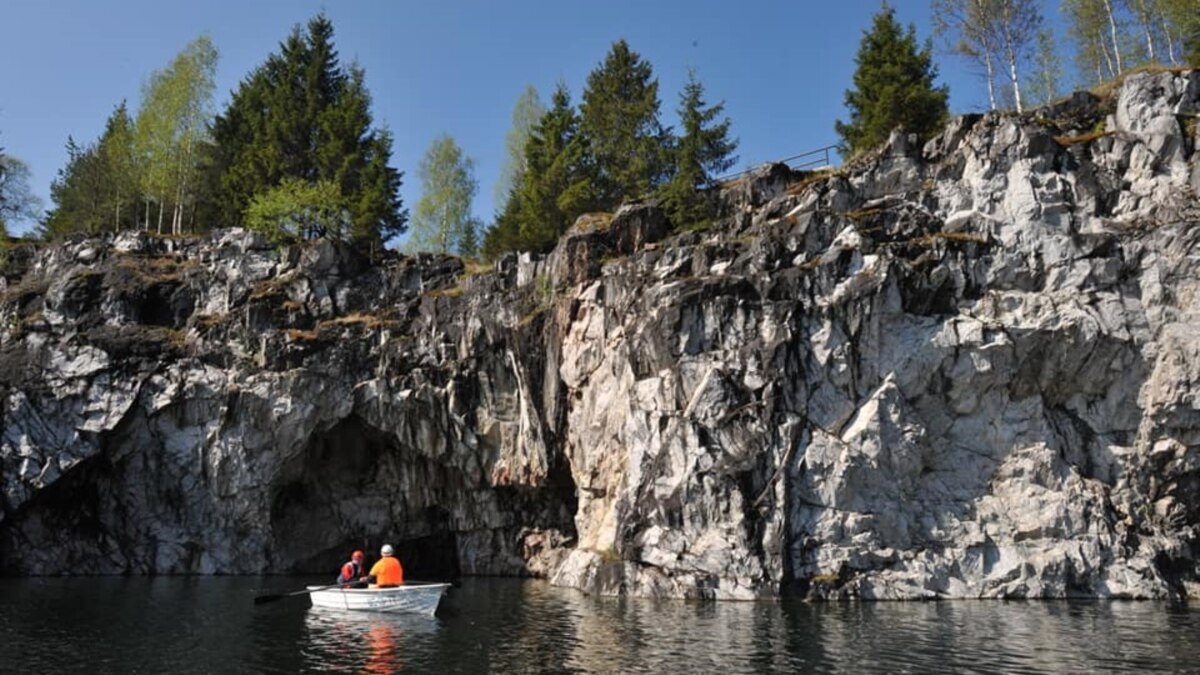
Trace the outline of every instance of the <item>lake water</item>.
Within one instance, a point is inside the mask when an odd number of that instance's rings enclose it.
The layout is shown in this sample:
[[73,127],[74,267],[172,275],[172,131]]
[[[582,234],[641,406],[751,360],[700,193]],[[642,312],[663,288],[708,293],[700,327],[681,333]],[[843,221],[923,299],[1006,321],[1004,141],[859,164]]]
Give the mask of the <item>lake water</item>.
[[301,589],[308,583],[328,583],[326,578],[74,578],[0,579],[0,673],[111,673],[490,672],[751,673],[774,672],[869,673],[1200,672],[1200,610],[1145,602],[985,602],[805,604],[801,602],[695,603],[590,597],[538,581],[470,578],[444,598],[436,617],[376,616],[312,609],[305,595],[255,607],[254,595]]

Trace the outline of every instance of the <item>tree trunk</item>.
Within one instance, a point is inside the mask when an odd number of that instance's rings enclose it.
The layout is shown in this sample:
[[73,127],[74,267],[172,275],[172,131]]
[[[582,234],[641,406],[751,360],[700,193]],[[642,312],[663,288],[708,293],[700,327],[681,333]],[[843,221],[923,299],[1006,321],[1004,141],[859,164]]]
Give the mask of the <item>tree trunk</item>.
[[994,83],[994,65],[990,49],[985,47],[985,64],[990,110],[993,111],[997,110],[997,106]]
[[1164,19],[1162,22],[1163,32],[1166,43],[1168,54],[1169,63],[1172,65],[1178,65],[1179,63],[1175,50],[1175,41],[1171,34],[1170,26],[1169,22]]
[[157,234],[161,235],[163,231],[162,227],[163,225],[164,208],[164,204],[165,200],[159,199],[159,205],[157,223]]
[[1099,46],[1109,73],[1109,78],[1111,79],[1116,77],[1117,73],[1114,67],[1113,61],[1106,42],[1102,35],[1098,35],[1097,39],[1097,43]]
[[1137,0],[1137,14],[1144,33],[1147,49],[1147,55],[1150,61],[1156,60],[1152,30],[1153,26],[1152,14],[1151,10],[1147,6],[1147,0]]
[[1020,87],[1017,58],[1017,54],[1011,39],[1006,39],[1006,57],[1007,57],[1010,82],[1013,90],[1015,106],[1018,113],[1023,113],[1023,108]]
[[1104,0],[1104,4],[1109,22],[1112,45],[1116,66],[1116,74],[1120,74],[1124,70],[1121,57],[1117,30],[1117,26],[1115,20],[1114,11],[1111,0]]

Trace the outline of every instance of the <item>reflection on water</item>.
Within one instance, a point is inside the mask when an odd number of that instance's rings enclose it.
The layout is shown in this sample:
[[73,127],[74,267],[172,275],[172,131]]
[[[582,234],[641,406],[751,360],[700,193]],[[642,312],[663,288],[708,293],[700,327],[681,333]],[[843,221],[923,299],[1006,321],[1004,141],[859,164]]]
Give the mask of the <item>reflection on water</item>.
[[388,615],[312,609],[304,595],[254,607],[253,595],[303,587],[305,579],[200,578],[0,579],[0,672],[199,673],[224,672],[292,673],[497,672],[889,673],[947,671],[987,673],[1100,672],[1189,672],[1200,664],[1200,612],[1156,603],[1108,602],[984,602],[811,604],[782,602],[704,604],[590,597],[539,582],[508,580],[469,580],[446,596],[436,617]]
[[439,631],[439,620],[429,616],[394,614],[379,614],[308,608],[304,618],[304,635],[299,641],[304,665],[312,669],[339,670],[347,669],[367,673],[388,673],[403,670],[405,665],[405,649],[410,645],[426,642]]

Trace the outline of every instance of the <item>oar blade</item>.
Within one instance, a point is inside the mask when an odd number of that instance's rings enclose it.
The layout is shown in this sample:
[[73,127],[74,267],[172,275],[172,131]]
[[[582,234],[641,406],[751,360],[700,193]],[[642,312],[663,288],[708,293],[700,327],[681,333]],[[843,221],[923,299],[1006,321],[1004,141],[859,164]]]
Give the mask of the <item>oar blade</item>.
[[254,605],[260,605],[276,601],[288,596],[285,594],[272,594],[268,595],[255,596],[254,600]]

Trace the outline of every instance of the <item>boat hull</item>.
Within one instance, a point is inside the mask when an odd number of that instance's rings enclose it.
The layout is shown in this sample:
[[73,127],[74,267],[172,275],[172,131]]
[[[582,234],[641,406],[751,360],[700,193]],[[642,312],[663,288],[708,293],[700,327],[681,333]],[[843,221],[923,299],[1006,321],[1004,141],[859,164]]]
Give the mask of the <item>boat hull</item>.
[[310,586],[310,597],[314,607],[355,611],[423,614],[432,616],[435,612],[442,596],[451,585],[447,583],[431,583],[427,584],[406,584],[398,587],[377,589],[344,589],[340,588],[317,590],[324,587]]

